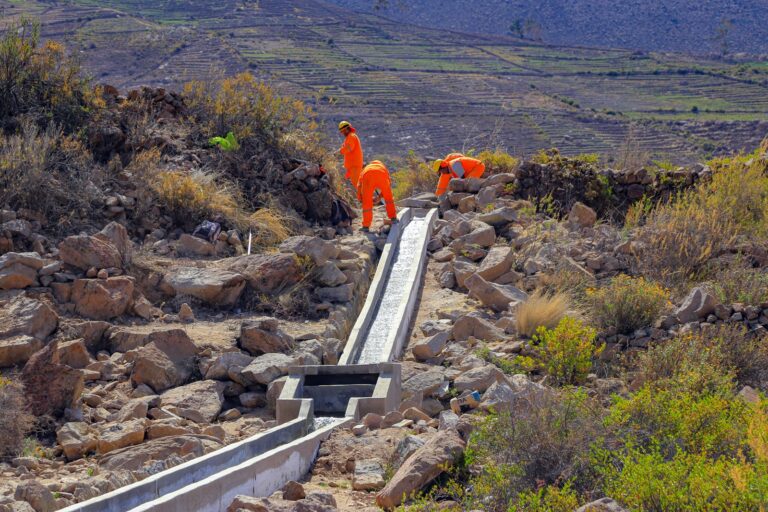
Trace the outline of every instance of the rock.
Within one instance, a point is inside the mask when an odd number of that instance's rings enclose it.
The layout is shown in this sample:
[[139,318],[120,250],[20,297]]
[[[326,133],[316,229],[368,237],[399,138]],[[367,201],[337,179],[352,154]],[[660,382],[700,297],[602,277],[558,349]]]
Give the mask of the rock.
[[271,293],[297,283],[303,276],[298,260],[293,254],[259,254],[255,255],[246,255],[221,261],[220,265],[230,271],[241,274],[246,278],[249,287],[260,293]]
[[180,321],[184,323],[191,323],[195,321],[194,313],[191,307],[186,303],[182,303],[179,309],[178,316]]
[[239,373],[248,385],[253,385],[257,384],[266,385],[279,377],[286,375],[289,367],[296,364],[294,358],[284,354],[278,353],[269,353],[257,357],[246,367]]
[[527,300],[528,296],[525,292],[509,285],[498,285],[487,281],[478,274],[474,274],[465,281],[465,285],[469,291],[470,295],[495,311],[500,312]]
[[251,320],[244,321],[241,327],[240,342],[240,346],[251,354],[256,355],[279,352],[288,353],[294,348],[294,339],[290,336],[278,328],[278,322],[275,318],[262,317]]
[[456,429],[459,422],[459,416],[450,410],[445,410],[439,413],[439,430],[447,430]]
[[456,282],[460,288],[466,288],[466,280],[476,273],[478,266],[472,263],[464,261],[455,260],[452,265],[453,267],[453,273],[455,277]]
[[449,338],[449,334],[446,332],[440,332],[430,337],[416,341],[412,346],[412,353],[417,360],[425,361],[438,355],[445,347]]
[[72,408],[84,389],[84,377],[82,372],[65,365],[59,363],[58,356],[58,342],[56,340],[32,355],[24,367],[21,378],[31,411],[36,416],[48,415],[61,416],[66,408]]
[[0,339],[0,368],[13,366],[25,363],[36,352],[41,349],[44,345],[42,341],[30,336],[22,335]]
[[136,294],[133,302],[130,308],[131,313],[145,320],[152,320],[155,316],[159,317],[162,316],[162,311],[157,308],[153,307],[151,303],[142,295],[140,293]]
[[123,259],[117,247],[109,240],[104,237],[99,237],[83,235],[66,237],[58,246],[60,259],[66,264],[72,267],[85,271],[91,268],[122,268],[123,264]]
[[415,424],[419,421],[423,421],[427,422],[431,420],[431,417],[418,408],[414,407],[411,407],[402,412],[404,419],[412,420]]
[[179,435],[170,437],[164,437],[145,442],[140,445],[125,448],[111,452],[99,460],[99,466],[104,470],[110,472],[122,470],[129,471],[138,471],[147,464],[154,462],[153,467],[173,457],[185,457],[190,455],[198,457],[221,447],[221,443],[210,438],[192,435]]
[[238,398],[240,403],[242,406],[251,409],[266,407],[268,403],[266,393],[264,392],[246,392],[241,394],[240,394]]
[[543,385],[533,382],[525,375],[517,374],[506,380],[498,380],[492,383],[487,389],[483,395],[480,405],[483,410],[493,410],[497,412],[508,411],[521,411],[529,410],[532,404],[536,403],[545,398],[550,394],[550,390]]
[[584,505],[575,510],[575,512],[627,512],[629,511],[613,499],[606,497],[600,499]]
[[132,303],[134,290],[134,283],[133,278],[122,276],[105,279],[79,279],[74,282],[71,293],[71,301],[75,303],[75,311],[84,317],[96,320],[108,320],[125,314]]
[[179,267],[165,275],[164,280],[175,292],[177,296],[189,295],[216,306],[230,306],[236,303],[245,287],[245,277],[239,273],[213,268]]
[[327,261],[315,269],[315,281],[325,287],[335,287],[347,282],[347,277],[332,261]]
[[483,260],[476,273],[484,279],[492,282],[502,275],[510,271],[514,262],[515,255],[511,247],[497,246],[491,248],[488,254]]
[[11,235],[19,236],[26,239],[30,238],[32,231],[32,226],[30,222],[24,219],[12,219],[0,224],[0,232],[7,231],[11,233]]
[[69,461],[80,459],[87,454],[96,450],[98,444],[95,433],[91,427],[86,423],[82,422],[67,422],[57,432],[56,436],[57,442],[61,447],[65,455]]
[[398,469],[389,482],[376,496],[376,502],[381,508],[391,509],[402,503],[404,497],[412,496],[416,492],[449,468],[463,451],[465,446],[464,442],[455,431],[449,430],[432,437],[420,448]]
[[437,392],[446,380],[445,376],[441,370],[436,369],[417,373],[403,382],[402,387],[402,398],[404,401],[414,397],[421,399],[432,395]]
[[364,435],[368,430],[368,428],[363,424],[359,424],[352,426],[351,430],[354,435],[359,437],[360,436]]
[[303,486],[299,483],[295,481],[291,480],[284,485],[282,489],[282,496],[284,500],[293,501],[297,501],[305,498],[306,494]]
[[8,338],[20,335],[30,336],[39,340],[45,340],[56,328],[58,324],[58,317],[52,308],[47,304],[38,300],[19,295],[0,307],[0,339]]
[[165,408],[174,407],[174,414],[198,423],[209,423],[216,419],[221,411],[224,401],[223,391],[225,385],[219,381],[209,380],[204,380],[169,390],[161,395],[161,406]]
[[54,496],[48,488],[35,480],[23,482],[17,486],[14,494],[14,498],[19,501],[28,502],[35,512],[52,512],[58,509]]
[[478,391],[482,393],[486,391],[494,382],[500,382],[505,380],[504,374],[495,366],[491,364],[488,364],[480,367],[471,369],[458,376],[454,381],[454,386],[459,392],[468,391]]
[[569,221],[579,225],[582,227],[590,227],[594,225],[597,220],[597,214],[593,209],[580,202],[576,202],[571,209],[568,218]]
[[132,261],[132,257],[133,247],[126,228],[122,225],[113,221],[108,224],[98,233],[94,237],[102,240],[111,242],[116,248],[122,259],[123,266],[128,266]]
[[172,387],[184,384],[192,375],[197,348],[185,332],[180,329],[152,332],[146,339],[146,345],[138,349],[136,355],[130,381],[136,386],[140,384],[146,384],[159,393]]
[[176,252],[181,256],[199,256],[206,257],[215,255],[216,252],[213,244],[205,240],[185,233],[181,235],[176,244]]
[[389,428],[398,423],[404,420],[404,418],[401,412],[397,411],[391,411],[385,415],[382,420],[381,428]]
[[330,288],[328,287],[319,288],[315,289],[315,293],[320,300],[326,301],[343,303],[344,302],[348,302],[352,300],[354,296],[354,283],[349,283],[339,286]]
[[450,244],[451,247],[459,250],[464,247],[470,245],[477,245],[481,247],[490,248],[496,243],[496,234],[494,229],[492,226],[480,224],[482,227],[477,227],[470,233],[462,236]]
[[8,258],[9,255],[14,255],[19,253],[7,253],[0,258],[0,290],[22,289],[39,285],[37,278],[38,274],[36,269],[21,262],[7,262],[12,258]]
[[317,237],[303,236],[295,236],[287,239],[280,244],[280,251],[284,253],[294,253],[301,257],[308,257],[318,266],[322,265],[329,260],[337,258],[339,251],[335,244]]
[[714,312],[718,302],[716,298],[708,291],[702,287],[695,287],[689,294],[675,313],[680,323],[686,323],[695,321],[701,319]]
[[253,357],[239,352],[228,352],[218,356],[203,373],[206,379],[213,380],[227,380],[229,372],[232,367],[246,367],[253,359]]
[[451,329],[451,338],[457,341],[462,341],[467,340],[470,336],[487,342],[503,340],[505,337],[504,332],[488,321],[472,315],[465,315],[458,318]]
[[83,369],[93,362],[92,358],[86,347],[83,339],[75,339],[77,340],[64,341],[58,342],[56,357],[58,358],[58,362],[76,369]]
[[412,435],[408,435],[400,440],[395,450],[392,463],[394,467],[399,467],[414,453],[425,444],[424,440],[418,437]]
[[362,460],[356,460],[354,470],[352,481],[352,486],[354,490],[363,491],[372,491],[381,489],[385,486],[384,473],[384,469],[382,464],[379,460],[373,459],[364,459]]
[[518,216],[516,211],[512,208],[508,207],[502,207],[480,215],[476,218],[481,222],[488,224],[496,228],[502,227],[517,220]]
[[98,440],[97,449],[100,454],[105,454],[118,449],[139,444],[144,440],[147,423],[147,419],[135,419],[129,421],[110,423],[106,423],[98,428]]

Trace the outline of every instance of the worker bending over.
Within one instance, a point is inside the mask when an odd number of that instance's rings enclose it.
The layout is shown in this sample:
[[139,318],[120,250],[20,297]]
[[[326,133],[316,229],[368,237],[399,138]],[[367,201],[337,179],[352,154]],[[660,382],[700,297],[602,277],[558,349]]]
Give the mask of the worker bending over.
[[362,203],[363,214],[362,225],[362,231],[369,231],[373,218],[373,206],[380,201],[373,196],[379,196],[384,199],[388,218],[393,222],[397,222],[397,215],[392,192],[389,171],[382,162],[375,160],[368,165],[362,170],[357,187],[358,191],[358,198]]
[[445,159],[435,161],[433,167],[439,175],[439,178],[436,193],[438,197],[446,193],[450,180],[455,178],[458,179],[481,178],[485,171],[485,165],[479,160],[465,156],[459,153],[453,153],[448,155]]
[[363,164],[364,160],[362,146],[354,128],[348,121],[342,121],[339,125],[339,131],[346,138],[340,149],[340,153],[344,156],[344,166],[346,170],[345,178],[349,180],[355,188],[357,186],[360,174],[363,168]]

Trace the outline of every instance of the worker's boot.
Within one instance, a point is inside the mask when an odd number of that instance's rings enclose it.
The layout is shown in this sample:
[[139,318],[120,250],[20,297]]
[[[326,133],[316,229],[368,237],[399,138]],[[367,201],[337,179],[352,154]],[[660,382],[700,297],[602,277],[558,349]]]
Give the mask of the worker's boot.
[[359,230],[364,233],[369,233],[370,231],[371,230],[367,227],[363,227]]
[[395,224],[399,223],[399,219],[396,217],[392,218],[391,217],[390,222],[393,224]]

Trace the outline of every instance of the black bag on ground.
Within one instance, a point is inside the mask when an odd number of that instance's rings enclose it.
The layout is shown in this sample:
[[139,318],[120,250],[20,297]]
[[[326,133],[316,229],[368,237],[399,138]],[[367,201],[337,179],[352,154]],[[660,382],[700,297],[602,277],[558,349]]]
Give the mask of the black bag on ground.
[[204,239],[211,243],[215,243],[221,231],[221,226],[218,222],[204,221],[195,228],[192,235],[198,238]]
[[336,197],[333,202],[331,220],[332,225],[337,226],[341,225],[344,226],[348,226],[355,217],[354,211],[343,199]]

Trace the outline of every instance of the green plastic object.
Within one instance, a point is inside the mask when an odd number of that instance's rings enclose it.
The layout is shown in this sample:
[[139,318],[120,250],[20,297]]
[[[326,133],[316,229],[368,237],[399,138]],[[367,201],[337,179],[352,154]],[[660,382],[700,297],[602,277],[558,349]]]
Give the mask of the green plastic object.
[[226,137],[214,137],[209,140],[210,145],[217,145],[221,150],[226,151],[235,151],[240,147],[238,142],[233,133],[231,131],[227,133]]

